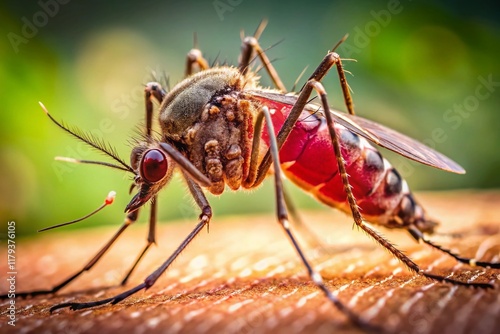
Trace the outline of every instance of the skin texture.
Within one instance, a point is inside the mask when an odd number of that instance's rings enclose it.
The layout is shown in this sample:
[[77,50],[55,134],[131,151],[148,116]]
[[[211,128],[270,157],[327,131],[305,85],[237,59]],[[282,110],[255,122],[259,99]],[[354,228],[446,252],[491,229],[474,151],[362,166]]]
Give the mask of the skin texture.
[[[147,227],[143,224],[134,225],[93,269],[55,295],[16,299],[16,327],[9,326],[6,312],[10,300],[1,300],[0,329],[2,333],[122,333],[126,331],[136,333],[190,332],[197,333],[363,333],[326,301],[307,276],[300,261],[275,223],[274,214],[258,215],[247,214],[230,217],[219,217],[211,224],[210,233],[202,233],[151,289],[139,293],[120,303],[77,312],[64,310],[49,314],[49,308],[58,303],[111,297],[125,289],[118,284],[143,245]],[[308,249],[329,287],[357,312],[394,333],[493,333],[500,326],[498,282],[496,289],[457,288],[449,284],[440,284],[409,272],[389,254],[352,227],[352,218],[335,210],[301,211],[301,218],[319,235],[326,249]],[[116,226],[106,226],[77,231],[64,229],[42,233],[36,238],[21,240],[18,255],[16,289],[22,291],[51,287],[75,272],[115,231]],[[460,239],[445,238],[446,244],[463,253],[471,255],[478,254],[484,260],[499,260],[500,221],[497,208],[500,204],[500,192],[453,191],[418,195],[429,211],[443,220],[442,232],[458,232],[462,234]],[[402,233],[384,231],[409,255],[418,260],[425,268],[480,282],[496,280],[498,270],[457,265],[454,260],[424,245],[417,244]],[[191,218],[159,225],[157,243],[131,277],[127,288],[139,283],[167,256],[192,228],[194,214]],[[0,293],[6,293],[7,285],[2,285]]]

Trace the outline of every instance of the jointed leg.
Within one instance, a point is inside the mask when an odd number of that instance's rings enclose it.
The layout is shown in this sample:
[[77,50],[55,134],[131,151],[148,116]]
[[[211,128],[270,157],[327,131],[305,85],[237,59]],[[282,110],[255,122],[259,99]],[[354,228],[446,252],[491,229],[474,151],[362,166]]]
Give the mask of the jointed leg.
[[[150,82],[146,85],[145,92],[145,99],[146,121],[145,135],[151,138],[152,128],[153,104],[152,99],[154,98],[161,104],[166,93],[158,82]],[[125,285],[133,272],[152,244],[156,243],[155,236],[157,216],[157,196],[152,197],[150,213],[148,234],[147,243],[130,269],[122,280],[121,285]]]
[[[459,285],[472,286],[486,288],[492,287],[491,284],[473,283],[468,283],[459,281],[449,278],[424,272],[419,266],[374,230],[364,223],[350,186],[343,158],[341,154],[339,141],[334,130],[334,122],[331,115],[327,99],[326,93],[320,81],[332,66],[336,65],[339,73],[343,73],[340,58],[336,53],[329,53],[323,60],[301,91],[294,106],[276,138],[277,148],[279,150],[290,133],[309,99],[313,90],[316,90],[321,99],[321,102],[328,126],[331,139],[339,170],[355,224],[363,230],[389,251],[412,271],[434,280],[447,282]],[[266,175],[271,163],[271,150],[268,150],[259,167],[255,167],[257,175],[251,184],[254,185],[260,184]],[[341,84],[346,86],[345,77],[341,77]],[[349,99],[344,95],[345,101],[349,110]]]
[[322,105],[324,109],[329,131],[336,157],[339,171],[350,208],[355,223],[359,227],[374,239],[408,267],[412,271],[419,274],[437,281],[452,283],[456,285],[472,286],[484,288],[492,288],[491,284],[463,282],[446,277],[425,272],[414,262],[407,256],[398,249],[374,230],[364,223],[349,182],[343,158],[341,154],[339,141],[336,133],[334,129],[334,123],[329,108],[326,92],[320,82],[311,79],[308,84],[316,90],[320,96]]
[[[309,82],[312,81],[320,81],[325,76],[332,66],[336,66],[339,74],[341,86],[344,93],[344,100],[347,108],[350,114],[354,114],[354,108],[340,58],[338,54],[331,52],[325,57],[304,86],[301,91],[296,102],[293,107],[288,117],[277,135],[277,139],[278,149],[281,149],[283,145],[309,100],[312,93],[313,87]],[[268,151],[262,161],[255,180],[255,184],[260,184],[266,176],[268,170],[270,166],[271,162],[270,152]]]
[[[57,292],[64,287],[70,283],[83,273],[91,269],[103,256],[111,247],[118,238],[126,229],[128,227],[137,220],[138,215],[138,211],[136,211],[127,215],[123,224],[120,228],[115,234],[83,268],[62,282],[51,289],[47,290],[38,290],[27,292],[16,293],[16,297],[24,297],[41,295],[48,294],[52,294]],[[0,299],[4,299],[8,297],[7,295],[1,295]]]
[[250,62],[253,60],[255,52],[257,55],[260,59],[264,67],[268,73],[275,86],[284,93],[287,92],[286,88],[279,77],[277,72],[272,65],[271,62],[258,42],[258,39],[268,21],[262,21],[255,33],[254,36],[248,36],[243,39],[242,44],[242,48],[241,53],[239,59],[239,64],[238,68],[242,74],[246,74],[249,68]]
[[[87,308],[108,303],[116,303],[124,299],[142,289],[150,287],[167,268],[170,264],[191,241],[199,232],[204,226],[208,224],[211,217],[211,209],[200,187],[189,178],[192,176],[201,184],[210,184],[210,181],[193,166],[186,158],[181,155],[172,147],[164,142],[159,144],[167,154],[175,155],[174,159],[179,165],[182,168],[192,194],[202,210],[201,220],[197,226],[179,247],[177,250],[165,263],[146,279],[144,283],[113,298],[89,303],[76,303],[62,304],[54,306],[50,311],[69,306],[73,309]],[[133,271],[149,248],[155,241],[156,211],[156,196],[154,196],[152,202],[148,239],[148,243],[139,256],[121,283],[125,284]],[[30,295],[55,292],[67,284],[86,270],[90,269],[125,229],[130,224],[125,224],[113,238],[84,269],[53,289],[48,291],[32,292],[25,295]],[[155,83],[149,83],[146,88],[146,113],[147,119],[151,119],[153,110],[151,96],[153,96],[161,102],[165,93],[159,84]],[[152,122],[148,122],[146,129],[146,135],[150,137],[151,133]],[[134,217],[137,219],[138,210],[128,214],[127,218]],[[78,305],[73,308],[73,304]]]
[[154,199],[151,203],[151,207],[149,223],[148,236],[146,245],[135,261],[133,265],[129,270],[123,279],[120,285],[125,285],[133,272],[148,250],[151,246],[156,243],[156,232],[157,210],[157,206],[156,195]]
[[210,206],[200,187],[190,179],[188,175],[184,173],[184,176],[188,184],[190,191],[201,210],[200,221],[169,258],[140,284],[135,287],[113,297],[92,302],[82,303],[64,303],[53,306],[50,310],[52,312],[58,309],[68,307],[73,310],[83,309],[106,304],[115,304],[123,300],[141,290],[150,288],[168,268],[179,255],[191,242],[199,233],[204,227],[208,225],[212,216],[212,211]]
[[436,244],[430,240],[427,239],[422,232],[413,226],[411,226],[408,230],[412,236],[419,242],[421,241],[428,245],[449,255],[459,262],[467,264],[471,266],[488,267],[498,269],[500,269],[500,264],[498,261],[497,263],[481,261],[477,261],[476,259],[463,257],[441,246]]
[[205,70],[209,68],[208,62],[207,62],[203,56],[201,51],[196,48],[192,48],[187,55],[186,64],[185,77],[187,77],[194,73],[195,69],[197,68],[200,70]]
[[305,242],[307,247],[317,250],[321,250],[323,255],[327,253],[327,248],[321,239],[304,223],[291,198],[286,188],[283,185],[283,194],[286,206],[289,212],[292,219],[290,221],[293,228],[297,231],[300,236]]
[[262,111],[266,118],[266,123],[270,138],[270,148],[271,154],[275,168],[275,174],[276,200],[278,221],[297,252],[308,272],[311,279],[317,287],[321,289],[330,302],[331,302],[354,323],[361,328],[367,330],[374,330],[379,331],[379,328],[366,322],[350,309],[341,302],[325,285],[322,277],[319,272],[315,271],[304,254],[295,237],[290,229],[288,215],[283,187],[279,158],[279,153],[270,115],[267,107],[264,107]]
[[152,98],[154,98],[161,104],[166,93],[162,86],[157,82],[149,82],[145,88],[145,100],[146,120],[146,124],[145,133],[147,137],[151,137],[152,127],[153,105]]

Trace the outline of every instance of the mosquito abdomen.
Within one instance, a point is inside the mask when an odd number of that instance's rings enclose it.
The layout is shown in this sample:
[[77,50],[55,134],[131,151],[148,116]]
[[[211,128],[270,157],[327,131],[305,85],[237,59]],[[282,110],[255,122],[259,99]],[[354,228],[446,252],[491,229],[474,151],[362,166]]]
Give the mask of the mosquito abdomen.
[[[427,222],[422,208],[415,200],[406,182],[395,168],[381,155],[379,151],[365,139],[350,131],[340,124],[335,124],[335,130],[339,139],[342,154],[353,193],[363,216],[367,221],[393,228],[400,228],[415,224],[430,233],[435,223]],[[280,158],[282,169],[289,179],[323,203],[350,213],[347,197],[339,171],[325,119],[320,116],[304,111],[280,151]],[[281,104],[272,110],[274,126],[278,132],[291,108],[285,107]],[[267,143],[267,135],[262,136]]]

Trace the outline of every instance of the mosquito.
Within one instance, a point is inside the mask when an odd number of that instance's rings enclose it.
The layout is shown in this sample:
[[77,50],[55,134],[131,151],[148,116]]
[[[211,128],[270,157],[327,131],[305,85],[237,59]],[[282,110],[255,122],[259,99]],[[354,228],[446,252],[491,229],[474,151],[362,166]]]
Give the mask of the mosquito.
[[[57,121],[44,109],[52,121],[62,129],[110,157],[115,163],[73,160],[69,161],[103,165],[132,173],[133,179],[131,190],[138,189],[126,207],[124,223],[116,233],[83,268],[50,290],[40,290],[22,293],[17,296],[29,296],[55,293],[95,265],[125,230],[138,219],[139,210],[150,201],[149,231],[147,243],[122,281],[123,286],[155,240],[157,195],[170,181],[175,170],[180,172],[200,211],[199,222],[170,257],[138,285],[110,298],[86,302],[72,302],[55,305],[49,311],[65,308],[80,310],[107,304],[115,304],[142,290],[150,288],[199,233],[208,226],[212,218],[212,209],[204,193],[222,194],[227,187],[233,190],[256,188],[269,176],[274,178],[277,214],[277,220],[305,267],[311,280],[323,293],[329,301],[359,327],[372,330],[377,327],[356,314],[326,286],[322,277],[310,264],[291,229],[288,211],[291,204],[286,199],[282,180],[284,176],[322,203],[352,215],[355,224],[405,265],[412,272],[435,281],[480,288],[494,288],[492,283],[467,282],[425,271],[365,222],[388,228],[405,230],[416,240],[447,254],[459,262],[474,266],[500,268],[500,264],[462,257],[428,239],[438,224],[427,216],[402,177],[371,143],[384,147],[412,160],[446,171],[461,174],[465,172],[461,166],[438,152],[406,136],[384,126],[355,115],[353,103],[340,56],[334,51],[338,44],[327,54],[298,93],[289,93],[258,41],[266,25],[264,20],[252,36],[242,36],[242,45],[237,67],[221,65],[210,67],[197,46],[187,54],[186,78],[167,92],[158,81],[145,85],[146,123],[143,136],[131,151],[130,165],[124,162],[109,146]],[[348,114],[330,109],[327,94],[321,82],[332,67],[336,68]],[[276,88],[266,89],[259,86],[257,73],[250,68],[254,59],[259,59]],[[153,132],[154,99],[159,103],[159,124],[162,132]],[[114,194],[110,194],[101,208],[112,202]],[[319,104],[311,101],[313,90],[319,98]]]

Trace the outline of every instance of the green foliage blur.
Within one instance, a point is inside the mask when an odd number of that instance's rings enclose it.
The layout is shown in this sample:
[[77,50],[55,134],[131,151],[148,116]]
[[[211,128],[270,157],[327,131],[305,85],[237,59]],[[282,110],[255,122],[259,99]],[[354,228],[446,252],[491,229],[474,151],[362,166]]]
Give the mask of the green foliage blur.
[[[118,191],[116,203],[80,226],[119,225],[123,218],[123,209],[132,196],[127,193],[132,180],[125,173],[97,166],[71,164],[53,160],[55,156],[102,160],[107,159],[57,128],[43,113],[37,102],[42,101],[56,119],[90,132],[114,146],[124,160],[129,161],[130,141],[144,122],[143,84],[153,79],[151,73],[168,74],[171,86],[183,79],[186,52],[193,47],[193,33],[197,33],[198,45],[209,60],[237,64],[241,41],[240,29],[251,35],[263,17],[269,19],[269,24],[260,39],[287,87],[292,87],[298,76],[307,65],[306,75],[299,81],[299,88],[331,47],[348,32],[350,37],[338,50],[341,57],[357,60],[345,62],[345,68],[354,76],[348,76],[358,114],[382,123],[420,140],[453,158],[467,170],[467,175],[454,175],[416,164],[393,154],[388,155],[415,190],[500,187],[500,157],[498,153],[500,114],[497,109],[500,104],[500,12],[493,1],[475,5],[468,1],[445,1],[438,4],[433,1],[317,1],[281,2],[238,0],[194,1],[95,1],[41,0],[0,5],[2,45],[0,49],[1,116],[0,131],[0,221],[16,220],[19,234],[30,234],[41,228],[80,217],[100,205],[110,190]],[[228,191],[219,198],[210,197],[216,217],[225,214],[246,214],[275,210],[272,184],[269,179],[258,191],[232,193]],[[179,218],[194,223],[198,213],[182,182],[176,178],[160,195],[160,222]],[[336,73],[332,70],[324,81],[332,106],[345,111]],[[298,207],[320,207],[292,186]],[[262,85],[272,84],[262,70]],[[143,210],[141,221],[147,221],[147,210]]]

